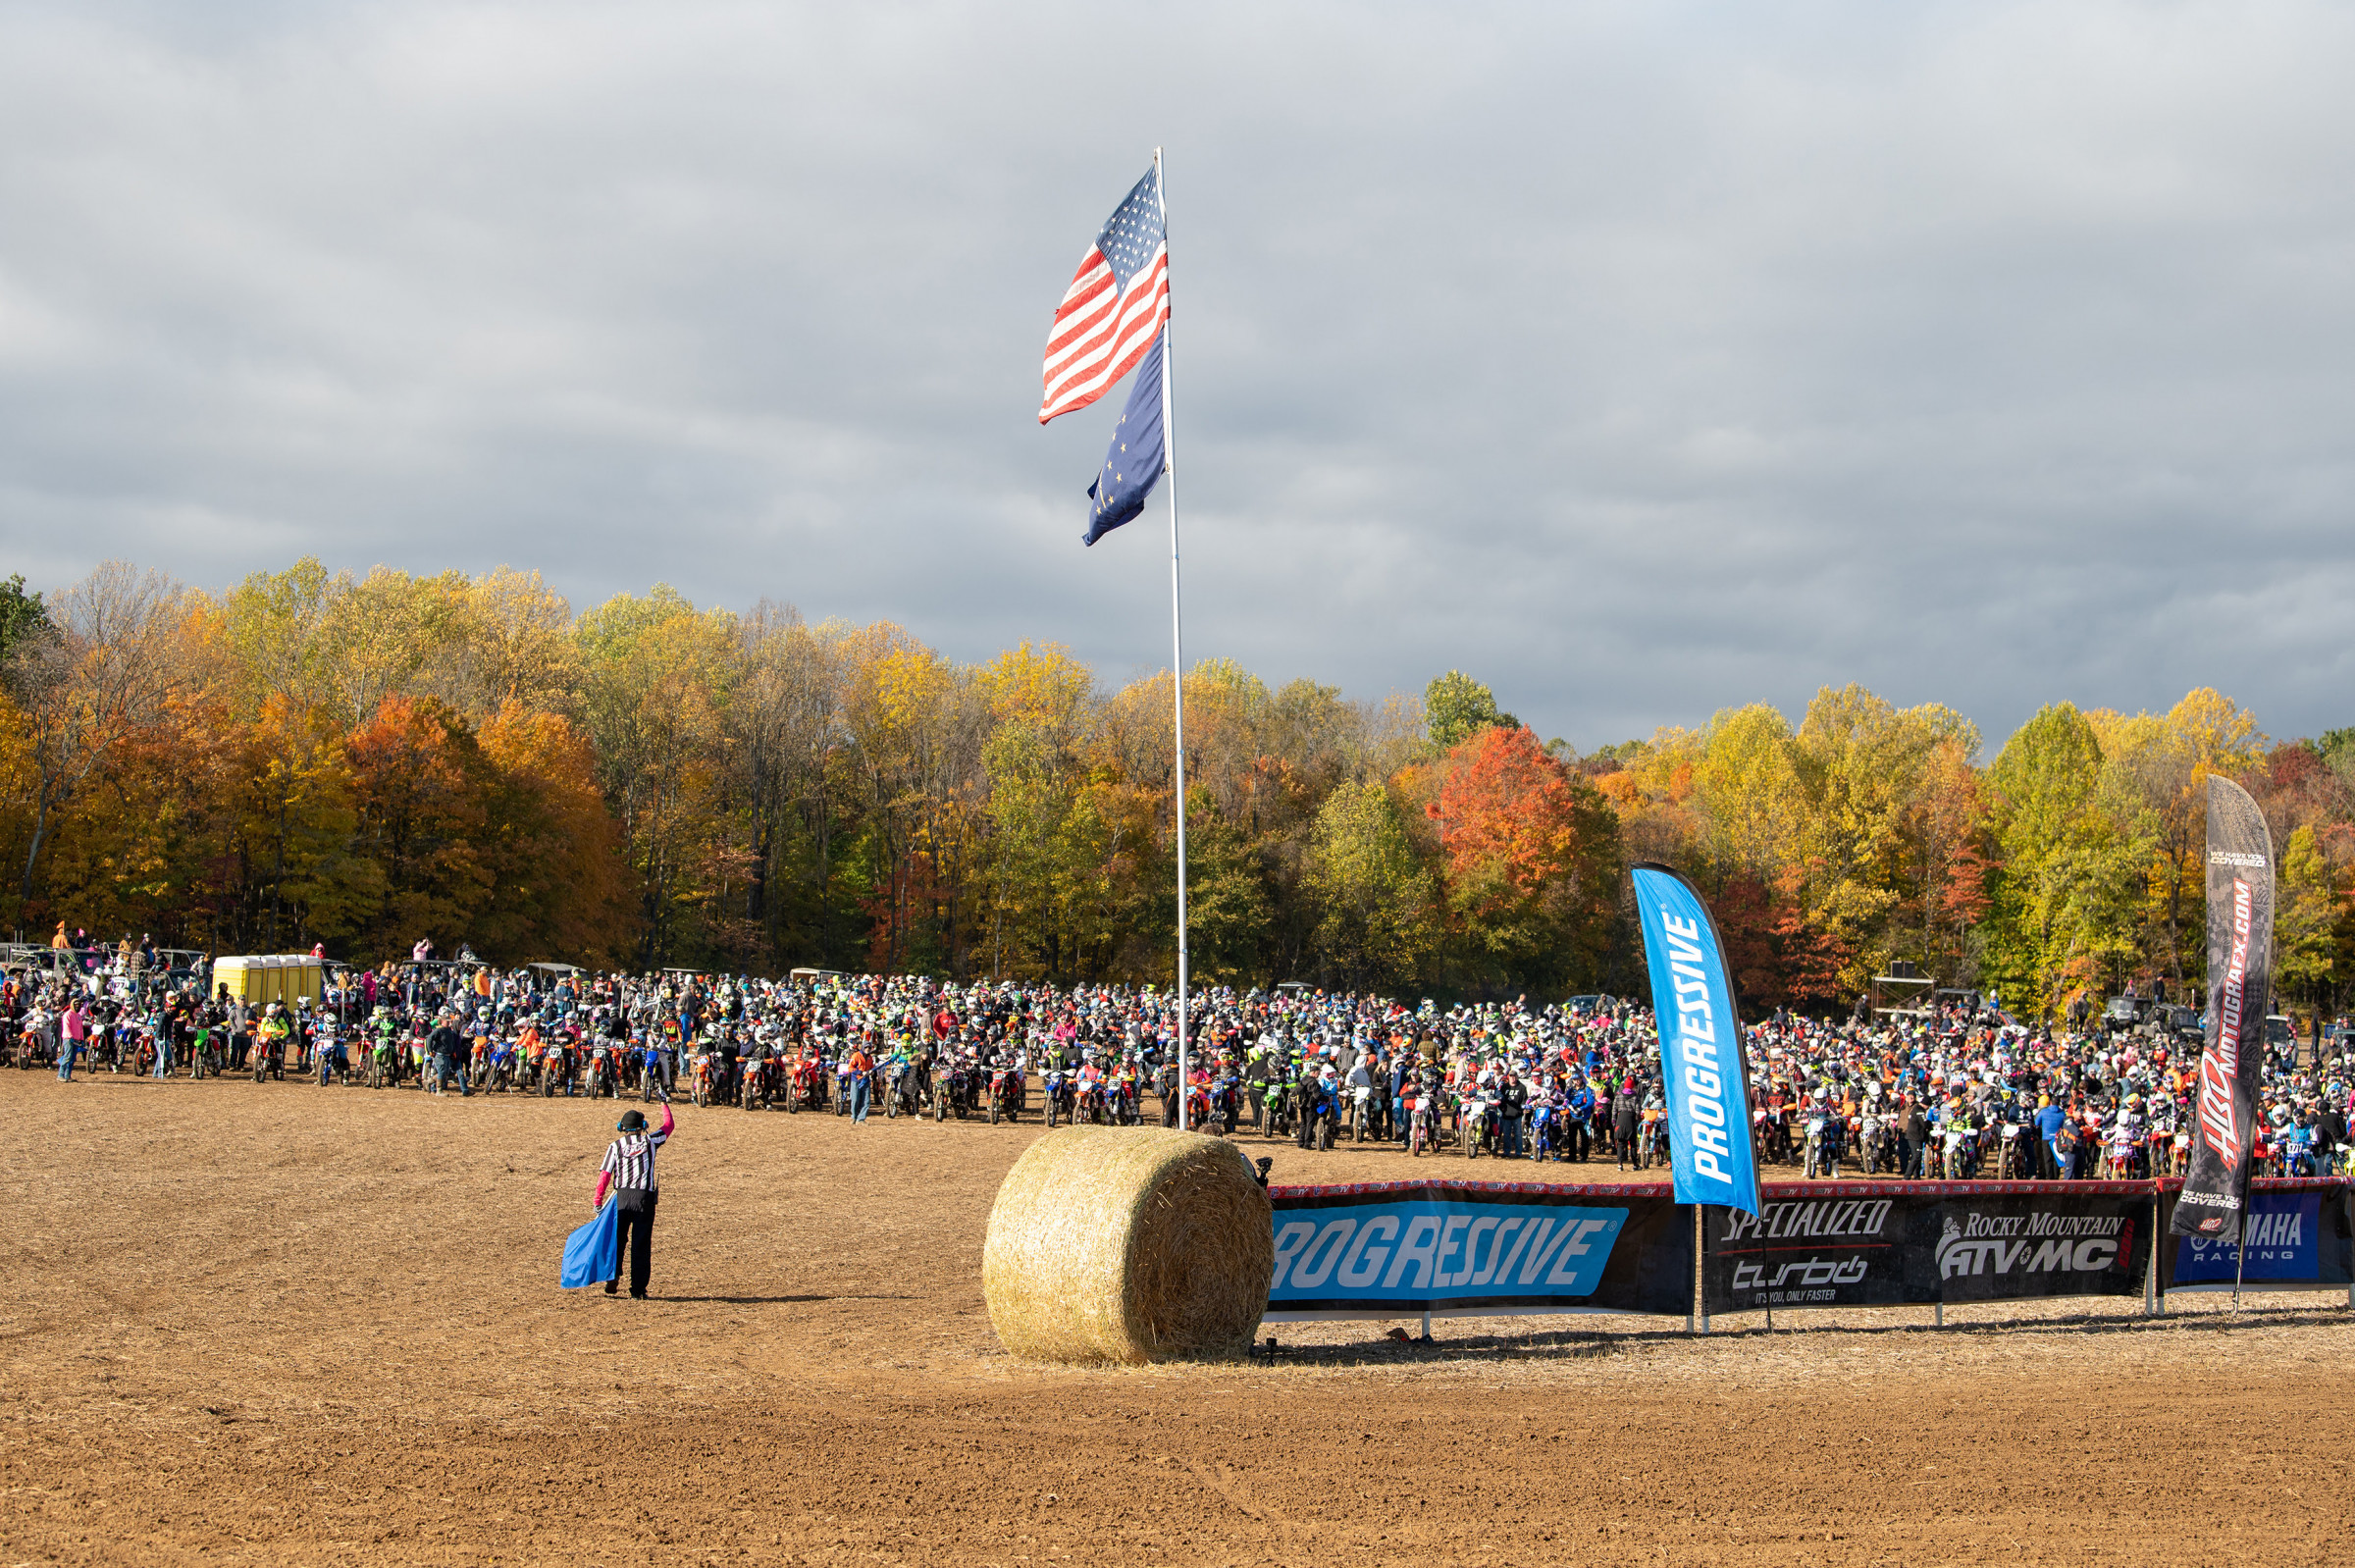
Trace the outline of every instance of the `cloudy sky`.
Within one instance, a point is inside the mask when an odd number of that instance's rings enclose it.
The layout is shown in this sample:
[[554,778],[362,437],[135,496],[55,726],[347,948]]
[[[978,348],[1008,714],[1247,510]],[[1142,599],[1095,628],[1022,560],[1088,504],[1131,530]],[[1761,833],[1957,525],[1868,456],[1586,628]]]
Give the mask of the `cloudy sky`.
[[2355,718],[2355,12],[2287,5],[1286,6],[236,3],[129,5],[0,3],[0,569],[53,587],[120,555],[210,587],[315,552],[337,569],[536,566],[579,607],[664,579],[705,604],[787,599],[812,618],[893,619],[961,658],[1030,638],[1065,642],[1114,681],[1169,660],[1164,510],[1083,550],[1084,496],[1123,397],[1037,428],[1038,363],[1051,309],[1100,223],[1166,144],[1176,308],[1173,354],[1188,651],[1375,698],[1460,666],[1544,733],[1589,748],[1764,698],[1795,716],[1818,684],[1859,680],[1899,703],[1949,702],[1999,741],[2045,701],[2164,707],[2195,684],[2221,686],[2284,737]]

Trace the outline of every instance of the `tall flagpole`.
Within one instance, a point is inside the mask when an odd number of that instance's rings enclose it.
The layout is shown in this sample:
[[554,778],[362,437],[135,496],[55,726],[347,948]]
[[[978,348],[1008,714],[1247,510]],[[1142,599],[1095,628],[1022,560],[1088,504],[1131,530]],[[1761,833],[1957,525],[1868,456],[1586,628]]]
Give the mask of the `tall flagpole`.
[[[1175,491],[1174,440],[1170,386],[1170,322],[1165,319],[1162,337],[1162,410],[1165,462],[1163,479],[1169,497],[1173,608],[1177,893],[1178,1059],[1179,1077],[1178,1087],[1179,1130],[1186,1130],[1189,1124],[1190,1048],[1187,1024],[1188,984],[1186,813],[1182,683],[1184,670],[1178,512]],[[1165,251],[1168,245],[1167,200],[1162,149],[1154,152],[1157,197],[1160,202]]]

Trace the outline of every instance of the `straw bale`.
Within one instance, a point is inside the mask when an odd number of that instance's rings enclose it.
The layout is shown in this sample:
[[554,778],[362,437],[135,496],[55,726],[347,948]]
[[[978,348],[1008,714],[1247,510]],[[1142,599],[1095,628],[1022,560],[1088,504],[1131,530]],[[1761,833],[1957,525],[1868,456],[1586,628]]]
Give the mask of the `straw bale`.
[[1039,1137],[1018,1162],[999,1190],[989,1224],[983,1261],[984,1290],[993,1327],[1009,1352],[1037,1360],[1136,1362],[1213,1357],[1246,1348],[1264,1312],[1273,1269],[1273,1210],[1242,1152],[1222,1138],[1164,1129],[1071,1127]]

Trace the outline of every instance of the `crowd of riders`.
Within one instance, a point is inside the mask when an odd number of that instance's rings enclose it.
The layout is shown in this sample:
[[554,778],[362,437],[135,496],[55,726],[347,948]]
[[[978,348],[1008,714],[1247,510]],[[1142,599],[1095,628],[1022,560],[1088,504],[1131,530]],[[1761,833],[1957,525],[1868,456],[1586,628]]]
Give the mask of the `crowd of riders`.
[[[440,1093],[690,1098],[703,1105],[872,1117],[1178,1124],[1329,1148],[1337,1142],[1396,1144],[1410,1153],[1643,1170],[1666,1166],[1668,1149],[1657,1042],[1648,1008],[1600,997],[1442,1007],[1285,986],[1270,991],[1212,988],[1190,998],[1186,1070],[1179,1071],[1175,995],[1149,987],[944,982],[921,976],[624,974],[436,962],[422,942],[409,963],[360,970],[331,967],[319,997],[254,1006],[124,954],[66,972],[28,968],[0,977],[0,1022],[18,1068],[171,1076],[226,1075]],[[1751,1029],[1753,1118],[1763,1160],[1813,1176],[2079,1179],[2178,1174],[2187,1154],[2197,1042],[2023,1027],[2000,1013],[1949,1010],[1837,1024],[1779,1013]],[[2349,1060],[2338,1041],[2305,1052],[2266,1045],[2260,1174],[2329,1175],[2348,1170]]]

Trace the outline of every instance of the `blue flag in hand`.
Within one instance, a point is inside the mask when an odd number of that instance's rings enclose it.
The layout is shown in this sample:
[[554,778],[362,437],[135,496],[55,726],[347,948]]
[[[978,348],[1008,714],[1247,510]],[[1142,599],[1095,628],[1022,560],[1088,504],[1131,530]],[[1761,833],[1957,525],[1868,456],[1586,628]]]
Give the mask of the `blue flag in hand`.
[[617,1229],[618,1204],[609,1196],[593,1220],[569,1234],[564,1248],[560,1278],[561,1288],[575,1288],[603,1283],[614,1278],[618,1260]]
[[1087,492],[1093,501],[1090,524],[1082,543],[1091,546],[1106,534],[1137,516],[1164,466],[1163,394],[1163,338],[1157,337],[1138,366],[1131,392],[1116,431],[1103,470]]

